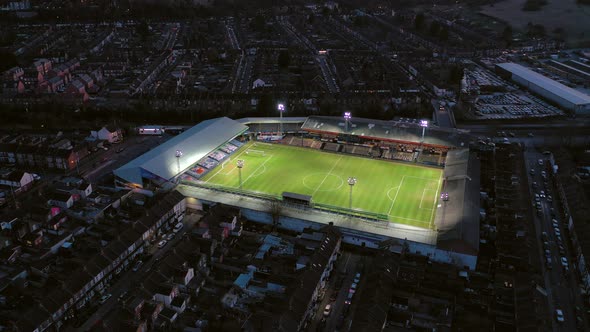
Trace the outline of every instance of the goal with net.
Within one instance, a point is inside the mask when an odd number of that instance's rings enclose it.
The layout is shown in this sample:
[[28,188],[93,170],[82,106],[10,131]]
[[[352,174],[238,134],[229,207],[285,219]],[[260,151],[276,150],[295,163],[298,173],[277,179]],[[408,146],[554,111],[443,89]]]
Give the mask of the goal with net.
[[262,157],[266,156],[266,152],[262,150],[250,149],[249,149],[245,151],[245,154],[251,156],[262,156]]

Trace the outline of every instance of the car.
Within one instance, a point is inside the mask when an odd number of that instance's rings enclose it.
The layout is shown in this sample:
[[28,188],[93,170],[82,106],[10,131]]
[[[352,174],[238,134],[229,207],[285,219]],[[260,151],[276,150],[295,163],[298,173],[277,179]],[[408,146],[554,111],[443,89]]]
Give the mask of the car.
[[99,303],[101,304],[105,303],[108,299],[112,297],[112,294],[109,293],[104,295],[100,298]]
[[41,177],[37,174],[33,173],[31,174],[33,178],[33,179],[37,181],[41,180]]
[[545,241],[548,241],[548,236],[547,232],[542,232],[541,237],[542,235],[542,239]]
[[173,231],[175,233],[179,232],[183,227],[185,225],[181,222],[178,223],[174,226]]
[[562,310],[561,309],[557,309],[555,310],[556,318],[557,322],[562,323],[565,321],[564,315]]
[[132,270],[134,271],[132,272],[137,272],[141,267],[143,264],[142,260],[139,260],[134,266]]
[[173,233],[171,233],[167,235],[166,238],[167,241],[170,241],[174,238],[175,234]]
[[543,243],[543,247],[544,249],[548,249],[550,247],[549,242],[545,241]]
[[124,298],[125,298],[128,293],[128,291],[125,291],[121,293],[118,298],[118,302],[122,302]]
[[345,299],[345,304],[348,305],[350,305],[353,297],[354,293],[349,293],[346,300]]
[[527,135],[529,136],[527,137],[534,137],[534,134],[529,132]]
[[515,137],[516,136],[515,133],[511,132],[509,132],[509,136],[511,137]]
[[325,307],[324,311],[323,312],[324,317],[328,317],[330,315],[332,306],[330,305],[332,304],[327,304]]
[[122,153],[120,152],[124,151],[125,148],[123,147],[119,148],[114,152],[118,153]]
[[545,252],[545,256],[549,258],[551,257],[551,251],[549,249],[545,249],[544,252]]
[[561,264],[564,266],[568,266],[568,261],[566,257],[561,257]]
[[546,199],[548,203],[552,203],[553,200],[551,195],[547,195],[546,198]]
[[559,228],[554,228],[554,231],[557,236],[561,236],[561,233]]
[[97,147],[92,147],[91,150],[93,152],[97,152],[99,148]]
[[530,170],[530,175],[534,176],[535,174],[535,170],[533,169]]
[[167,244],[167,240],[161,240],[158,244],[158,248],[162,248]]
[[543,161],[544,160],[540,159],[539,158],[538,163],[539,166],[543,166]]

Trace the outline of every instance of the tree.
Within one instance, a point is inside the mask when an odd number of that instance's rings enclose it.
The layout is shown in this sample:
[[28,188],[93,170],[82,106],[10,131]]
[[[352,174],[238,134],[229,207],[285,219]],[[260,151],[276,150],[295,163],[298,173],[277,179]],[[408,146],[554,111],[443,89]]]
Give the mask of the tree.
[[417,30],[421,30],[424,24],[424,14],[420,13],[415,16],[414,24],[416,29]]
[[432,21],[430,26],[429,33],[432,36],[437,36],[441,28],[439,23],[436,21]]
[[290,55],[288,50],[281,50],[278,57],[278,63],[279,67],[284,69],[289,67],[290,61]]
[[447,27],[442,27],[439,34],[439,39],[442,41],[447,41],[449,37],[449,32]]
[[282,206],[281,201],[277,199],[275,199],[268,201],[267,206],[268,213],[271,215],[272,220],[273,230],[278,226],[282,212]]

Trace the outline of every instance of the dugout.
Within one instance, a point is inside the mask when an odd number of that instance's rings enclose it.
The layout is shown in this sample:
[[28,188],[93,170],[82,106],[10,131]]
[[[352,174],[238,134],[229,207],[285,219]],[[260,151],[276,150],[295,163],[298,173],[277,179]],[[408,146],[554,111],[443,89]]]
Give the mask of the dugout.
[[312,200],[312,196],[299,194],[290,192],[283,192],[282,195],[283,202],[290,203],[292,203],[300,205],[311,206]]

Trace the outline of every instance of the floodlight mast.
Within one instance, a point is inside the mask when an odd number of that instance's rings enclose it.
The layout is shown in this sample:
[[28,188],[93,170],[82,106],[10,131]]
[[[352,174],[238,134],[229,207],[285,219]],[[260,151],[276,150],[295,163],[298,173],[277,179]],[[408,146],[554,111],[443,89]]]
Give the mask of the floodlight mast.
[[180,150],[176,150],[175,155],[175,156],[177,160],[177,166],[178,172],[179,174],[181,170],[180,165],[180,158],[183,156],[183,152]]
[[239,189],[242,190],[242,169],[244,166],[244,160],[237,160],[237,164],[239,176]]
[[283,103],[279,103],[277,106],[280,116],[279,129],[279,136],[282,136],[283,130],[283,114],[285,110],[285,106]]
[[[352,115],[351,117],[351,112],[345,112],[344,114],[345,126],[345,130],[346,142],[348,145],[349,141],[349,125]],[[346,144],[345,146],[345,151],[346,149]]]
[[357,179],[354,177],[349,177],[347,182],[348,182],[350,188],[349,195],[349,209],[352,210],[352,193],[354,185],[357,183]]
[[421,141],[423,144],[425,135],[425,130],[428,126],[428,121],[426,120],[422,120],[420,121],[420,125],[422,128],[422,136]]

